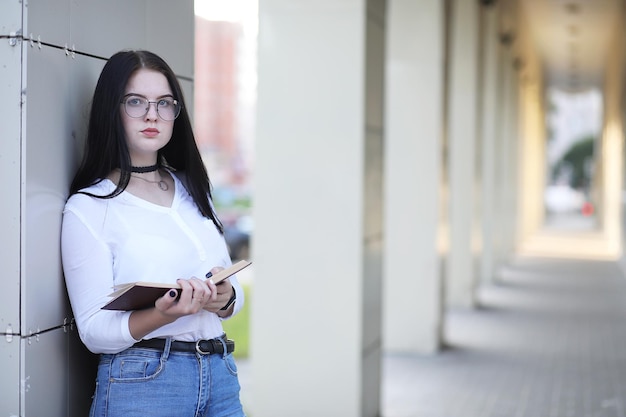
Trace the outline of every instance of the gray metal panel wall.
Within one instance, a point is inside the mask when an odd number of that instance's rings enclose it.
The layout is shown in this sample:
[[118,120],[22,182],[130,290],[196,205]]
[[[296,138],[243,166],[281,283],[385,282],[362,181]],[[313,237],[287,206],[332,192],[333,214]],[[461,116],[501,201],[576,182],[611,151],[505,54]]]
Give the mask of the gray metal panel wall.
[[66,293],[61,270],[59,239],[63,207],[67,197],[67,183],[68,173],[74,170],[74,164],[68,151],[71,135],[71,115],[66,111],[69,107],[69,76],[70,59],[56,49],[45,47],[27,50],[27,74],[23,87],[26,92],[23,99],[26,124],[23,134],[23,146],[25,171],[24,198],[22,225],[24,233],[22,260],[22,285],[23,317],[21,334],[33,334],[60,326],[70,314],[65,302]]
[[106,58],[118,50],[130,48],[146,48],[161,54],[181,77],[188,104],[192,105],[193,75],[193,1],[171,2],[160,0],[94,2],[85,0],[37,0],[28,2],[7,0],[0,5],[0,101],[0,127],[0,192],[3,198],[0,208],[0,227],[3,245],[0,254],[1,275],[5,297],[0,309],[0,415],[13,416],[65,415],[72,416],[86,415],[93,390],[97,356],[90,353],[84,348],[73,325],[62,274],[59,243],[62,212],[71,179],[79,162],[93,90]]
[[2,117],[0,124],[0,178],[0,192],[2,199],[0,206],[0,228],[2,235],[2,250],[0,250],[0,271],[4,298],[0,305],[0,415],[18,416],[20,408],[20,292],[21,192],[20,182],[21,176],[21,93],[22,51],[15,37],[21,28],[22,14],[22,4],[17,1],[3,3],[0,7],[0,95],[0,113]]
[[0,374],[0,415],[7,416],[17,416],[20,408],[20,345],[19,336],[10,336],[2,335],[2,340],[0,340]]
[[[22,53],[21,48],[11,45],[18,40],[8,38],[21,28],[22,5],[16,1],[11,3],[5,2],[0,9],[0,78],[0,112],[2,116],[0,124],[0,178],[0,193],[2,200],[0,207],[0,228],[2,235],[2,250],[0,250],[0,275],[4,292],[8,295],[0,305],[0,334],[11,333],[19,333],[20,255],[20,222],[21,190],[20,186],[21,166],[21,120],[20,98],[21,94],[21,69]],[[0,385],[0,392],[3,392],[4,385]]]
[[[144,47],[157,53],[165,59],[177,75],[189,78],[193,78],[194,69],[193,50],[194,29],[195,25],[193,1],[175,2],[168,0],[151,0],[146,9],[146,14],[148,21],[146,33],[146,43]],[[186,94],[187,105],[191,106],[193,98]]]

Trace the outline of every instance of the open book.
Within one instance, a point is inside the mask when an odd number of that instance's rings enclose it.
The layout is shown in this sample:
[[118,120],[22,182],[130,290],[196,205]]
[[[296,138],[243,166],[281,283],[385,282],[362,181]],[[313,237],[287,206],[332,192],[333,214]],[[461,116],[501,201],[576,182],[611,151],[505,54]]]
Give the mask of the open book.
[[[115,291],[108,296],[113,297],[102,309],[113,310],[122,310],[126,311],[142,309],[154,306],[155,301],[171,289],[180,289],[179,285],[175,283],[134,282],[133,282],[113,287]],[[218,284],[227,278],[238,272],[251,264],[251,261],[241,260],[231,266],[217,273],[210,276],[214,283]]]

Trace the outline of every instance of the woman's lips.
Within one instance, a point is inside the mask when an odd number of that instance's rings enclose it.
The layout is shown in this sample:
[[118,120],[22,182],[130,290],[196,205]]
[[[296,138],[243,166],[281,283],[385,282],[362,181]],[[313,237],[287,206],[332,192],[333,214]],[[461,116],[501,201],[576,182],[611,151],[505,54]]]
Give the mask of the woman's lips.
[[145,136],[151,137],[154,137],[158,135],[159,134],[159,130],[154,128],[149,128],[142,130],[142,132]]

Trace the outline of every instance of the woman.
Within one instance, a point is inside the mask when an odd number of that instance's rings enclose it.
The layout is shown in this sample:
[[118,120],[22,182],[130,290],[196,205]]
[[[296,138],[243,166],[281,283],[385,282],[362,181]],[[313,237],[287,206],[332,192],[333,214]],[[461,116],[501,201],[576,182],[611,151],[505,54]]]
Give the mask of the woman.
[[[122,51],[112,56],[103,68],[94,93],[83,160],[72,183],[64,212],[62,232],[62,260],[70,300],[81,339],[88,349],[101,355],[90,416],[243,416],[236,368],[232,355],[234,345],[223,333],[221,322],[237,313],[243,305],[243,292],[235,276],[217,285],[205,278],[231,264],[219,221],[212,206],[209,179],[196,145],[181,88],[172,70],[160,57],[148,51]],[[180,288],[170,290],[150,308],[133,311],[113,311],[100,309],[108,300],[113,286],[135,281],[146,281],[178,284]]]

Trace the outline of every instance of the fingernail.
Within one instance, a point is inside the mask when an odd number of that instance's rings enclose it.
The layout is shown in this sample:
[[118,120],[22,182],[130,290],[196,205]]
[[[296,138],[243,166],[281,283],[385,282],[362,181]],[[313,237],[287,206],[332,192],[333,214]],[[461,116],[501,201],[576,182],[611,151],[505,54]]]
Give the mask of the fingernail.
[[170,290],[169,292],[169,296],[173,298],[176,297],[177,294],[175,290]]
[[211,277],[212,277],[213,273],[212,275],[212,272],[208,272],[206,275],[206,277],[207,279]]
[[214,284],[213,280],[211,279],[208,280],[211,282],[209,283]]

